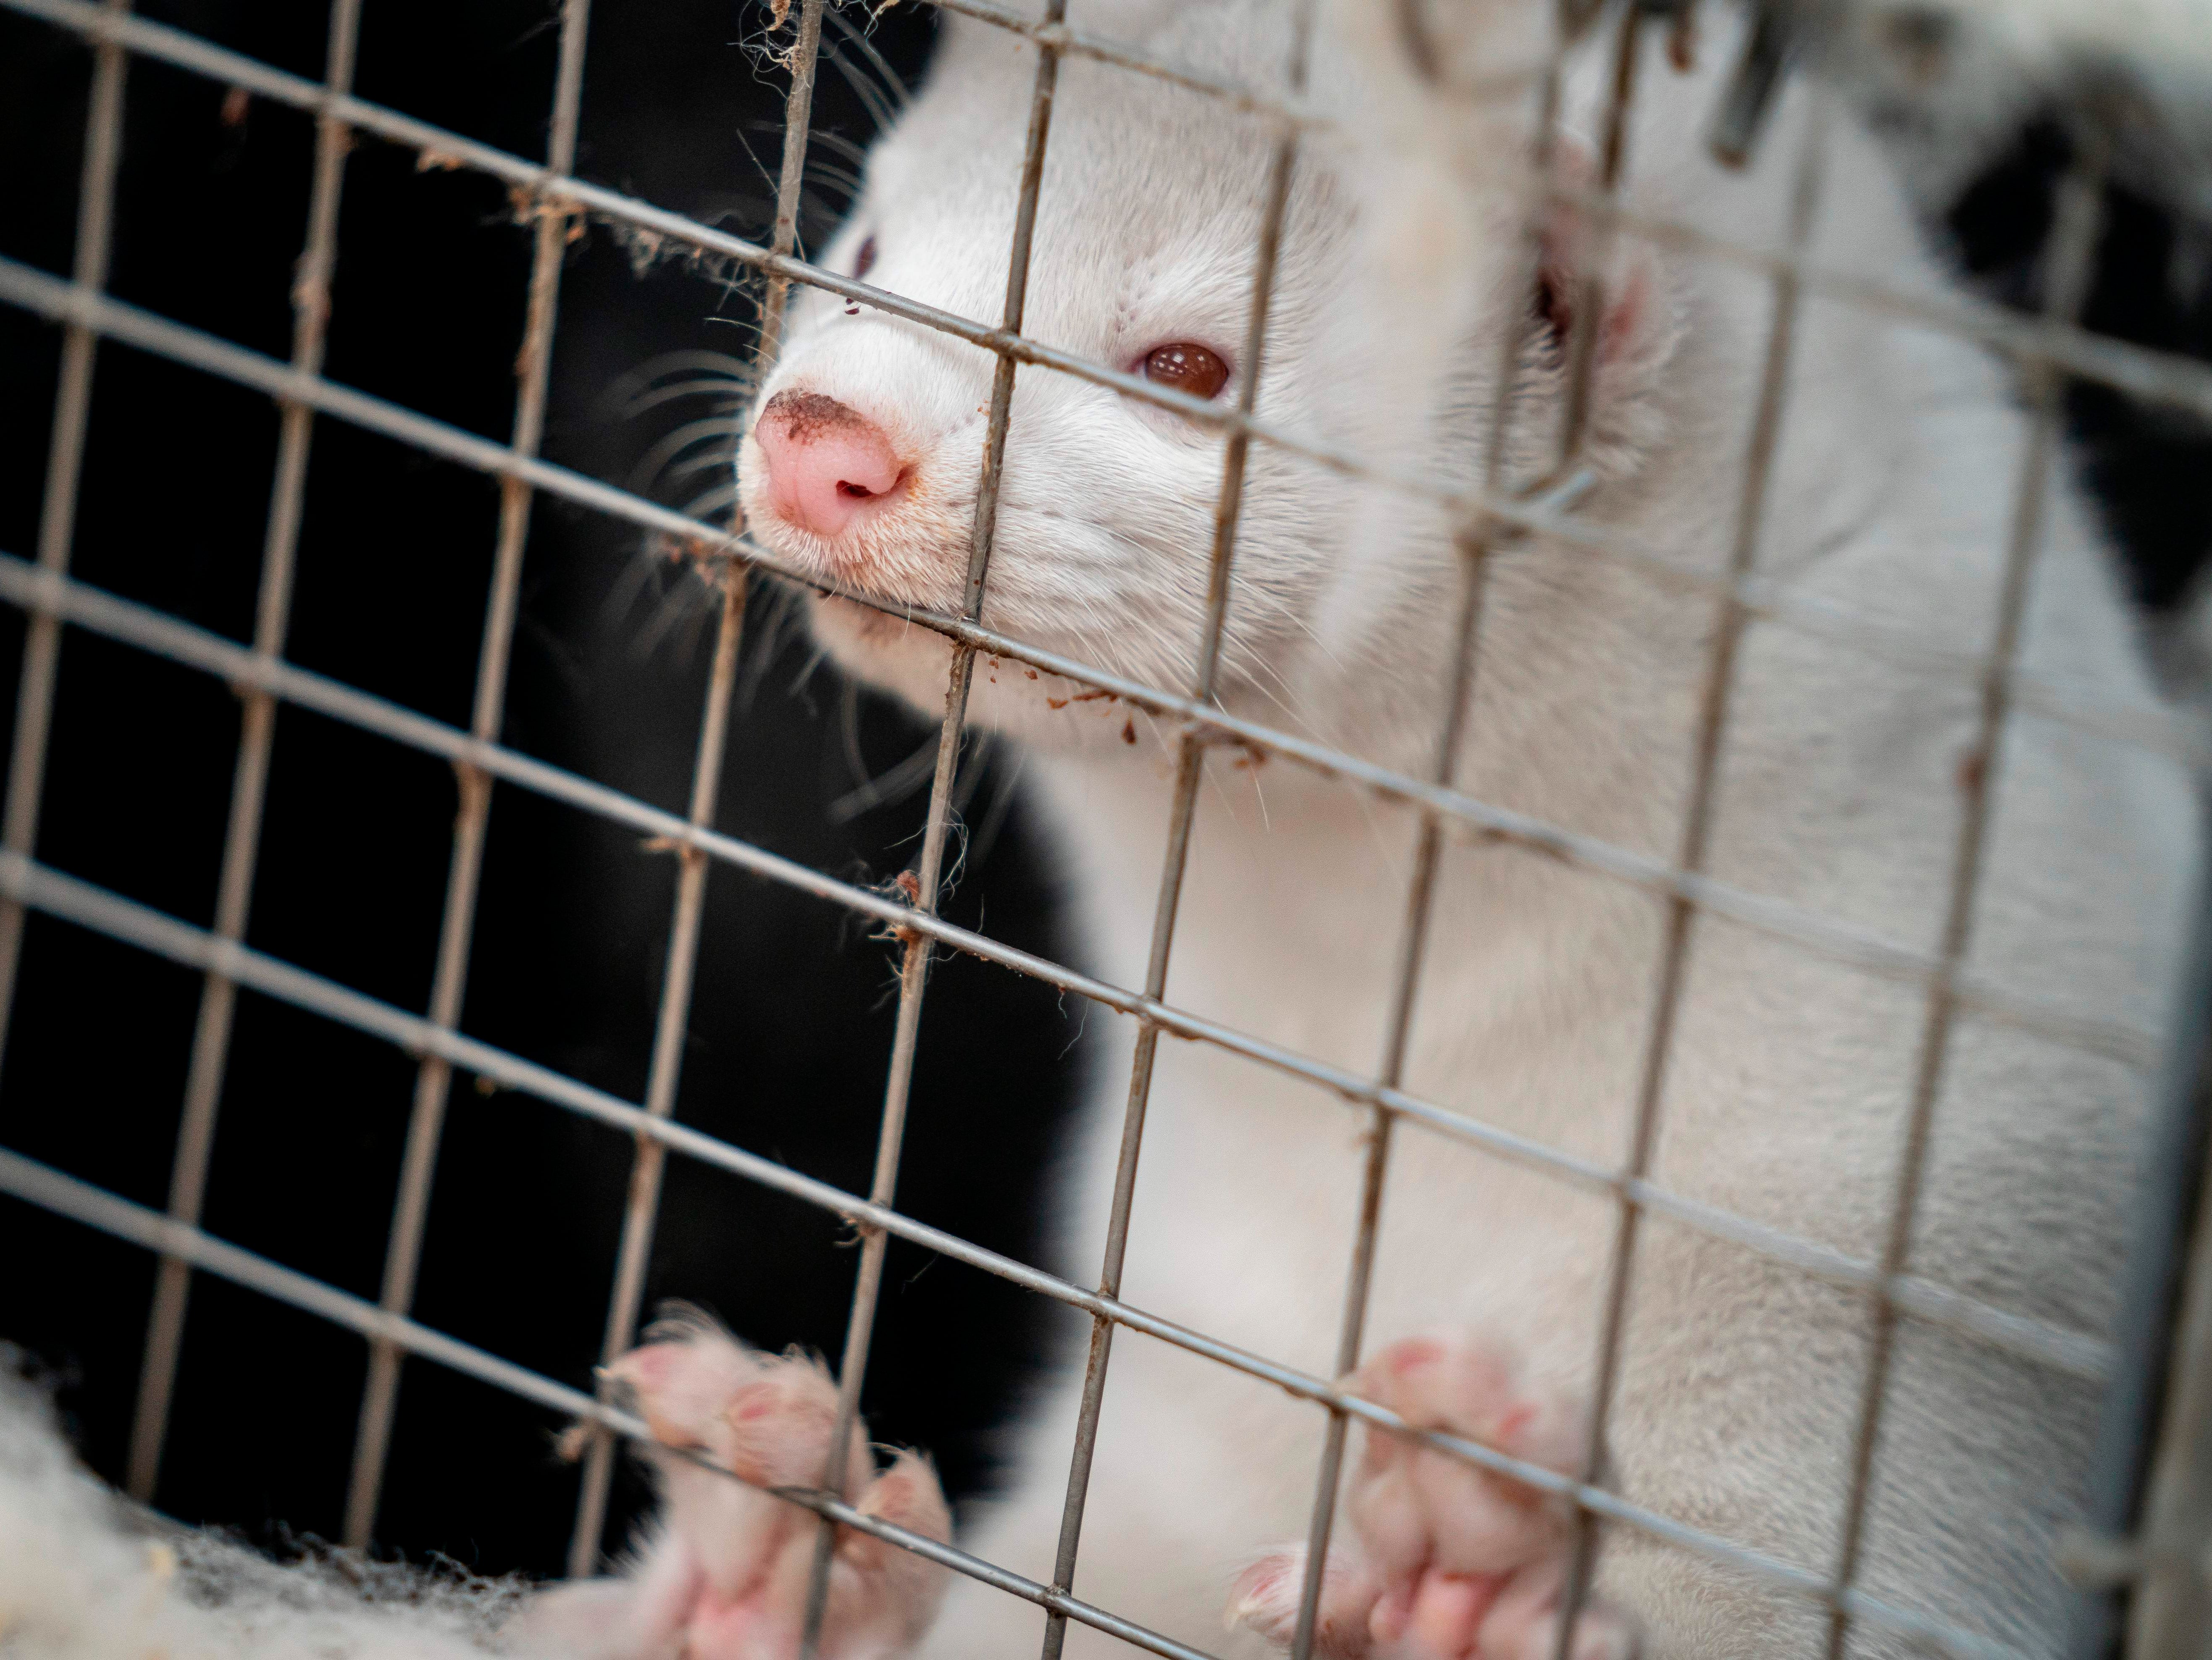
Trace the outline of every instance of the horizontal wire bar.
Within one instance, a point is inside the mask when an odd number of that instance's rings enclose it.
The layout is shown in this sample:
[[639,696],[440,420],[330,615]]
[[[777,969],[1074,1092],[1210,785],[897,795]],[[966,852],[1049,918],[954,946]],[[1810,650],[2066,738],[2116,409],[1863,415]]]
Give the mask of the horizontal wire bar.
[[1190,66],[1150,57],[1129,45],[1071,28],[1063,23],[1038,21],[981,0],[927,0],[936,9],[975,19],[1062,53],[1131,70],[1209,96],[1234,109],[1272,119],[1281,125],[1311,129],[1332,128],[1335,123],[1304,100],[1227,80]]
[[[866,1226],[876,1227],[1067,1304],[1218,1362],[1310,1402],[1336,1409],[1646,1533],[1662,1542],[1735,1567],[1827,1604],[1837,1600],[1822,1577],[1630,1503],[1612,1493],[1442,1432],[1417,1428],[1384,1408],[1330,1384],[1072,1285],[799,1173],[676,1124],[550,1070],[14,855],[0,857],[0,886],[36,909],[106,932],[194,968],[216,963],[237,982],[406,1047],[436,1050],[460,1067],[668,1146]],[[581,1393],[9,1150],[0,1147],[0,1190],[256,1289],[377,1339],[390,1341],[543,1405],[636,1435],[644,1426]],[[1855,1615],[1953,1660],[2027,1660],[2018,1651],[1852,1590],[1841,1597]],[[1066,1597],[1062,1611],[1121,1635],[1125,1623]],[[1006,1589],[1030,1583],[996,1569],[983,1578]],[[914,1536],[892,1529],[878,1535],[905,1544]]]
[[[0,297],[62,323],[90,326],[111,337],[329,413],[494,476],[512,477],[646,526],[720,547],[731,544],[726,531],[569,470],[517,456],[504,447],[135,307],[82,289],[34,268],[0,258]],[[1736,600],[1750,617],[1847,647],[1899,667],[1978,683],[1990,672],[1986,657],[1927,642],[1832,603],[1788,593],[1771,579],[1730,581],[1635,545],[1632,540],[1557,510],[1540,499],[1482,503],[1481,509],[1521,530],[1552,536],[1626,564],[1665,583]],[[2212,751],[2193,726],[2154,709],[2078,699],[2057,682],[2014,670],[2007,677],[2021,708],[2104,739],[2150,750],[2200,771],[2212,770]],[[755,543],[737,544],[744,557],[784,577],[1008,655],[1152,704],[1171,696],[945,614],[904,605],[823,581]],[[1288,735],[1209,709],[1204,718],[1240,739],[1291,754]],[[1413,783],[1383,769],[1369,769],[1395,787]],[[1318,745],[1303,745],[1300,759],[1330,754]]]
[[[685,1453],[654,1441],[644,1420],[534,1371],[320,1281],[21,1155],[0,1148],[0,1191],[98,1231],[180,1261],[283,1303],[581,1420],[595,1422],[629,1439],[683,1457]],[[1033,1602],[1046,1606],[1170,1660],[1214,1660],[1211,1656],[939,1541],[880,1520],[827,1494],[803,1489],[762,1487],[765,1491]],[[690,1461],[735,1482],[744,1480],[733,1472],[692,1455]]]
[[[1882,1278],[1874,1266],[1848,1254],[1621,1174],[1613,1168],[1513,1134],[1349,1070],[1337,1067],[963,928],[873,890],[849,885],[736,838],[692,826],[685,818],[291,665],[270,662],[216,635],[70,579],[54,578],[11,556],[0,554],[0,600],[52,612],[73,623],[399,742],[630,827],[667,846],[696,851],[900,929],[919,931],[941,944],[1315,1084],[1354,1105],[1378,1106],[1513,1163],[1592,1192],[1626,1195],[1651,1212],[1783,1264],[1848,1287],[1879,1288]],[[1913,1275],[1893,1279],[1888,1294],[1915,1315],[2051,1367],[2097,1379],[2106,1372],[2107,1347],[2100,1339],[2004,1310]]]
[[[757,544],[564,468],[516,456],[510,449],[334,383],[301,374],[283,364],[130,307],[82,294],[58,280],[0,258],[0,300],[17,301],[58,316],[94,315],[103,333],[300,402],[496,476],[519,477],[539,489],[753,563],[798,583],[922,625],[958,641],[1106,691],[1152,713],[1198,724],[1217,740],[1250,745],[1416,806],[1427,806],[1468,824],[1482,838],[1501,841],[1668,896],[1685,898],[1716,915],[1881,976],[1923,984],[1937,965],[1934,956],[1864,929],[1687,872],[1654,858],[1367,763],[1191,699],[1158,690],[957,617],[904,606],[814,578]],[[1962,1007],[2141,1067],[2153,1064],[2156,1036],[2137,1025],[2079,1018],[1969,977],[1960,983]]]
[[546,209],[568,208],[750,267],[767,276],[797,281],[953,336],[1000,356],[1053,368],[1181,414],[1200,427],[1243,431],[1272,444],[1341,471],[1384,478],[1413,493],[1457,503],[1458,494],[1418,476],[1387,474],[1350,456],[1267,426],[1230,409],[1099,364],[1009,331],[874,288],[636,198],[586,181],[365,100],[330,94],[320,84],[220,47],[187,32],[132,18],[110,29],[99,9],[79,0],[0,0],[0,6],[34,15],[100,40],[116,33],[134,52],[305,111],[333,115],[351,127],[420,153],[427,167],[467,168],[494,177]]
[[[1455,505],[1499,512],[1498,504],[1477,502],[1414,477],[1388,472],[1237,414],[1017,336],[860,284],[797,259],[779,258],[759,245],[356,97],[334,97],[319,83],[218,46],[197,34],[131,16],[111,16],[87,0],[0,0],[1,6],[101,40],[118,40],[131,51],[305,110],[334,114],[351,126],[426,153],[439,165],[470,167],[537,195],[875,307],[1024,361],[1061,370],[1223,429],[1243,429],[1262,441]],[[1790,270],[1808,294],[1842,301],[1992,346],[2021,360],[2045,362],[2070,374],[2212,419],[2212,366],[2052,320],[2019,318],[1992,306],[1917,293],[1778,251],[1747,248],[1699,228],[1607,204],[1601,195],[1547,183],[1547,194],[1608,217],[1643,235],[1767,271]],[[1167,64],[1146,64],[1198,91],[1227,90]]]
[[1625,206],[1579,186],[1561,184],[1549,192],[1558,201],[1611,219],[1647,240],[1717,258],[1770,277],[1793,276],[1809,295],[1973,341],[2028,365],[2045,365],[2154,403],[2212,419],[2212,366],[2192,358],[2136,344],[2070,323],[1959,297],[1942,298],[1901,289],[1874,277],[1821,265],[1780,249],[1741,244],[1713,231]]
[[[0,1148],[0,1190],[164,1256],[181,1261],[374,1339],[390,1341],[558,1412],[586,1414],[596,1409],[591,1397],[301,1273],[202,1231],[199,1228],[131,1201],[8,1149]],[[642,1421],[629,1420],[640,1432]]]
[[[1202,706],[952,615],[908,605],[823,580],[748,538],[732,538],[725,529],[556,465],[517,456],[507,447],[142,310],[81,289],[40,271],[0,257],[0,298],[63,323],[85,321],[107,337],[323,411],[489,475],[511,478],[627,521],[751,563],[786,579],[870,607],[959,641],[1105,690],[1157,714],[1201,721],[1224,739],[1249,744],[1512,837],[1529,821],[1210,706]],[[1832,605],[1790,595],[1761,578],[1731,583],[1630,545],[1547,505],[1574,494],[1568,487],[1547,498],[1497,505],[1492,516],[1634,566],[1656,580],[1736,600],[1749,616],[1850,648],[1897,666],[1978,684],[1991,670],[1985,657],[1943,648]],[[2158,711],[2077,701],[2057,683],[2014,671],[2007,680],[2020,708],[2096,737],[2148,750],[2200,771],[2212,771],[2212,752],[2193,726]],[[1575,858],[1572,833],[1561,832],[1540,849]],[[1665,865],[1623,853],[1632,864],[1664,873]]]
[[[326,1284],[5,1148],[0,1148],[0,1191],[87,1226],[172,1257],[373,1339],[386,1341],[467,1376],[567,1415],[599,1424],[637,1444],[653,1441],[643,1420],[542,1375]],[[1172,1660],[1213,1660],[1213,1657],[954,1548],[880,1520],[825,1493],[792,1488],[763,1489],[972,1578]],[[1898,1631],[1932,1652],[1966,1660],[2023,1660],[2016,1652],[1853,1594],[1855,1612]],[[1508,1474],[1549,1474],[1449,1437],[1412,1430],[1387,1410],[1360,1401],[1361,1416],[1377,1427],[1397,1430],[1452,1451],[1468,1450],[1488,1455],[1479,1461]],[[1731,1559],[1759,1570],[1766,1560],[1721,1542]],[[743,1480],[733,1473],[696,1457],[692,1461],[732,1481]],[[682,1452],[655,1443],[662,1452]]]

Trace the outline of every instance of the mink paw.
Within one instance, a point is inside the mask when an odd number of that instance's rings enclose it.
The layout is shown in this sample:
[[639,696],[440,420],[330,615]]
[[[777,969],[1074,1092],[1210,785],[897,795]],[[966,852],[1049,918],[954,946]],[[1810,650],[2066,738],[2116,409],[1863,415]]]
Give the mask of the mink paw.
[[[597,1660],[789,1660],[798,1653],[819,1523],[814,1514],[762,1488],[817,1487],[823,1479],[837,1417],[836,1386],[822,1363],[796,1352],[778,1357],[750,1349],[698,1310],[679,1310],[659,1322],[609,1370],[659,1444],[648,1450],[665,1500],[656,1535],[623,1575],[552,1590],[532,1602],[513,1635],[524,1646],[559,1650]],[[903,1652],[927,1631],[945,1590],[945,1570],[908,1551],[848,1527],[840,1527],[832,1554],[819,1653],[827,1660],[876,1660]],[[942,1542],[950,1540],[950,1515],[929,1462],[908,1450],[879,1473],[861,1426],[854,1426],[842,1496],[860,1511]]]
[[[1313,1652],[1327,1660],[1552,1660],[1557,1647],[1571,1540],[1565,1509],[1554,1498],[1434,1448],[1369,1428],[1363,1457],[1351,1481],[1343,1513],[1352,1537],[1333,1549],[1323,1571]],[[1570,1473],[1582,1455],[1588,1425],[1578,1405],[1528,1384],[1517,1358],[1494,1344],[1413,1339],[1388,1347],[1346,1382],[1349,1391],[1390,1408],[1414,1427],[1443,1431],[1545,1468]],[[1238,1578],[1227,1619],[1287,1649],[1294,1636],[1307,1559],[1304,1547],[1270,1553]],[[1633,1626],[1619,1609],[1587,1597],[1575,1626],[1569,1660],[1632,1660],[1638,1646]]]

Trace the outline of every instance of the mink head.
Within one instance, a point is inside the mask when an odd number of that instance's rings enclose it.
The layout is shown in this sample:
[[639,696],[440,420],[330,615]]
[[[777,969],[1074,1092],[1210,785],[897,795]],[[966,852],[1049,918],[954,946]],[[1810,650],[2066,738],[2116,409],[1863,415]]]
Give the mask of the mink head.
[[[1504,330],[1518,330],[1522,405],[1559,401],[1559,329],[1574,283],[1564,266],[1531,307],[1525,196],[1516,188],[1461,197],[1428,231],[1375,210],[1377,158],[1344,123],[1318,123],[1297,144],[1256,384],[1256,420],[1308,447],[1360,458],[1396,482],[1366,481],[1261,437],[1249,445],[1234,537],[1234,580],[1214,691],[1228,708],[1374,752],[1394,710],[1433,701],[1436,653],[1416,649],[1452,611],[1458,568],[1445,496],[1475,482]],[[1059,65],[1020,330],[1030,339],[1233,411],[1255,372],[1246,332],[1281,124],[1189,88],[1071,52]],[[794,288],[782,356],[758,396],[738,461],[750,532],[811,574],[900,605],[958,613],[965,593],[997,358],[984,347],[819,290]],[[1204,630],[1227,445],[1223,429],[1042,365],[1024,365],[1014,382],[981,620],[990,629],[1156,687],[1188,690]],[[851,219],[820,257],[830,269],[989,327],[1001,319],[1039,53],[1018,34],[951,17],[926,86],[871,154]],[[1281,0],[1218,0],[1211,4],[1076,6],[1069,21],[1219,79],[1271,90],[1285,85],[1291,7]],[[814,601],[814,634],[846,668],[934,714],[941,708],[950,648],[936,633],[846,600]],[[1615,471],[1632,471],[1636,405],[1668,345],[1661,307],[1643,281],[1616,285],[1600,341],[1598,457]],[[1048,746],[1121,745],[1123,714],[1009,663],[976,679],[974,718]],[[1323,34],[1313,52],[1309,107],[1351,106],[1376,90]],[[1535,244],[1563,253],[1556,226]]]

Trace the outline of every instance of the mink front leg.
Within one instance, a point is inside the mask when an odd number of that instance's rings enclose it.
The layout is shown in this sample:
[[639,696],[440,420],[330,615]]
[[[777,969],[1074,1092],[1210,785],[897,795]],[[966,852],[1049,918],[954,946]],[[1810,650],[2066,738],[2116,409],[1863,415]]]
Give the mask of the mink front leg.
[[[1557,1645],[1571,1537],[1564,1510],[1546,1494],[1404,1437],[1370,1429],[1345,1505],[1351,1539],[1333,1550],[1324,1571],[1314,1650],[1326,1660],[1551,1660]],[[1392,1409],[1413,1427],[1443,1430],[1548,1469],[1571,1471],[1582,1450],[1586,1414],[1572,1402],[1529,1384],[1513,1351],[1492,1341],[1412,1339],[1387,1347],[1346,1382],[1351,1391]],[[1307,1554],[1300,1546],[1267,1554],[1237,1579],[1228,1616],[1286,1649],[1294,1637]],[[1633,1660],[1635,1629],[1618,1609],[1587,1600],[1576,1627],[1570,1660]]]
[[[647,1454],[659,1475],[664,1509],[650,1542],[624,1573],[544,1592],[509,1633],[517,1650],[565,1652],[586,1660],[791,1660],[798,1652],[818,1523],[813,1512],[762,1489],[818,1484],[836,1429],[836,1385],[821,1362],[797,1353],[775,1357],[748,1348],[708,1316],[686,1309],[663,1320],[610,1370],[656,1438]],[[819,1652],[824,1660],[886,1660],[908,1650],[928,1627],[944,1591],[945,1571],[906,1550],[842,1527],[833,1548]],[[943,1542],[950,1538],[950,1515],[932,1467],[920,1454],[903,1452],[879,1473],[861,1425],[854,1426],[842,1497],[863,1512]]]

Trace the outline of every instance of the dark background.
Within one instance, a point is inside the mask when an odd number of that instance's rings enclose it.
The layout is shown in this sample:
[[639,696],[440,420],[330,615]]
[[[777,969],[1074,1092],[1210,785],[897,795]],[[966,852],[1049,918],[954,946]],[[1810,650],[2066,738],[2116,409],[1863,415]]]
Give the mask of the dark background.
[[[853,1189],[866,1186],[895,1006],[896,949],[832,908],[722,868],[711,875],[678,1119]],[[501,785],[495,791],[463,1030],[632,1100],[642,1098],[673,891],[674,862],[627,832]],[[415,1311],[425,1323],[580,1387],[598,1354],[632,1150],[625,1137],[460,1076],[453,1090]],[[707,587],[623,526],[540,500],[532,526],[503,737],[507,745],[683,812],[713,633]],[[466,724],[498,512],[491,481],[331,420],[317,421],[288,655],[456,726]],[[530,240],[496,185],[363,137],[347,166],[326,374],[501,441],[509,436]],[[248,943],[410,1010],[428,1004],[456,797],[444,763],[293,708],[280,714]],[[204,1221],[210,1231],[371,1299],[377,1293],[415,1067],[390,1046],[241,993]],[[250,635],[278,420],[265,398],[125,348],[101,346],[74,553],[76,575],[243,641]],[[139,59],[131,64],[111,289],[121,298],[283,359],[290,351],[289,277],[305,234],[313,122],[258,100],[225,113],[225,88]],[[238,727],[237,700],[206,677],[73,631],[66,636],[38,856],[200,926],[211,922]],[[130,947],[33,915],[0,1083],[0,1143],[155,1207],[163,1206],[201,981]],[[204,1276],[196,1279],[160,1506],[268,1541],[337,1532],[366,1357],[351,1334]],[[654,465],[664,436],[735,408],[755,296],[676,261],[640,267],[606,230],[593,228],[567,255],[545,451],[551,459],[684,503],[724,483],[725,436]],[[762,55],[766,8],[738,0],[598,0],[591,30],[578,171],[678,210],[763,237],[781,146],[782,82]],[[1077,1009],[1000,969],[953,959],[932,981],[899,1200],[912,1213],[1018,1257],[1043,1255],[1039,1175],[1084,1067]],[[717,826],[845,878],[882,882],[913,858],[923,805],[907,766],[930,732],[816,666],[779,596],[757,586]],[[407,1365],[378,1539],[489,1571],[560,1571],[576,1488],[547,1413],[418,1360]],[[866,1407],[879,1438],[929,1447],[957,1494],[989,1480],[988,1427],[1073,1322],[975,1272],[894,1245]],[[120,1480],[155,1268],[147,1252],[0,1198],[0,1333],[37,1357],[93,1467]],[[703,1301],[756,1342],[839,1350],[856,1251],[831,1218],[672,1158],[647,1292]],[[543,155],[558,31],[555,0],[367,0],[359,94],[526,156]],[[2177,607],[2212,543],[2212,444],[2201,427],[2079,387],[2069,393],[2075,452],[2147,606]],[[58,273],[69,270],[91,55],[73,35],[0,11],[0,252]],[[2129,338],[2212,356],[2212,294],[2163,205],[2116,187],[2087,321]],[[2066,128],[2042,116],[1929,231],[1970,279],[2007,302],[2031,305]],[[1050,876],[1003,760],[972,753],[962,784],[973,836],[949,914],[1020,946],[1064,956]],[[817,96],[806,240],[825,235],[880,111],[927,56],[933,15],[908,3],[870,26],[877,66],[833,27]],[[0,307],[0,550],[33,555],[61,336],[55,327]],[[325,9],[297,0],[149,0],[142,12],[319,80]],[[12,719],[23,620],[0,608],[0,723]],[[638,389],[689,379],[704,389],[642,408]],[[615,1540],[642,1489],[617,1487]]]
[[[835,908],[719,866],[710,877],[678,1119],[851,1189],[866,1190],[895,1009],[897,950]],[[463,1030],[634,1101],[643,1098],[676,866],[628,831],[502,785],[495,790]],[[414,1312],[427,1323],[582,1388],[599,1354],[632,1151],[629,1138],[461,1075],[453,1083]],[[706,583],[628,528],[541,498],[531,526],[504,741],[680,813],[685,812],[716,608]],[[495,483],[328,418],[316,422],[288,655],[297,663],[465,727],[495,535]],[[247,943],[410,1010],[427,1008],[457,797],[447,764],[295,708],[281,712]],[[363,137],[346,168],[326,374],[501,441],[510,435],[530,243],[498,185]],[[240,996],[204,1218],[209,1231],[374,1299],[416,1072],[398,1049],[247,992]],[[283,359],[290,354],[289,278],[305,236],[314,129],[310,117],[257,100],[226,120],[225,88],[140,58],[131,63],[111,289],[118,297]],[[250,637],[278,422],[266,398],[122,347],[100,347],[73,574],[244,642]],[[198,925],[211,924],[240,707],[222,683],[73,630],[65,636],[38,857]],[[131,948],[33,914],[0,1087],[0,1142],[150,1207],[164,1206],[201,979]],[[367,1353],[353,1334],[197,1275],[159,1505],[262,1538],[337,1534]],[[731,0],[600,0],[592,18],[579,171],[667,206],[763,236],[780,157],[783,80],[761,57],[766,11]],[[1075,1018],[1051,989],[968,959],[932,977],[898,1200],[912,1213],[1018,1257],[1041,1256],[1036,1174],[1080,1069]],[[882,882],[915,857],[927,785],[862,812],[852,792],[934,739],[918,722],[817,667],[786,605],[756,590],[717,826],[852,880]],[[489,1571],[561,1568],[577,1480],[552,1454],[550,1414],[419,1359],[406,1365],[378,1541]],[[640,271],[608,233],[594,228],[566,259],[545,454],[621,483],[668,431],[737,405],[728,386],[629,413],[619,383],[667,352],[746,353],[754,296],[673,263]],[[894,1245],[866,1406],[878,1437],[931,1448],[956,1493],[988,1474],[983,1434],[1048,1341],[1039,1301],[969,1269]],[[839,1352],[857,1250],[835,1218],[672,1157],[647,1292],[702,1301],[754,1341]],[[100,1474],[120,1481],[155,1269],[148,1252],[0,1198],[0,1330],[53,1369],[70,1426]],[[553,0],[368,0],[356,77],[359,94],[526,156],[544,155],[558,32]],[[70,262],[91,53],[72,34],[0,13],[0,144],[20,161],[0,216],[0,253],[64,274]],[[1005,766],[975,756],[962,779],[973,834],[949,915],[1030,950],[1061,954],[1050,886]],[[61,331],[0,307],[0,550],[33,553]],[[209,0],[141,10],[319,81],[326,8],[291,0]],[[872,101],[826,63],[817,94],[808,240],[834,225]],[[910,6],[882,19],[873,44],[909,77],[927,54],[933,15]],[[690,475],[641,481],[678,504],[727,480],[725,440]],[[0,613],[0,698],[15,699],[23,621]],[[834,28],[824,42],[876,88],[884,80]]]
[[[2152,617],[2175,617],[2192,602],[2212,544],[2212,429],[2198,417],[2142,404],[2109,386],[2076,380],[2066,387],[2064,407],[2077,479],[2091,496],[2119,553],[2130,593]],[[2175,178],[2171,193],[2136,177],[2113,180],[2103,192],[2100,257],[2080,319],[2084,327],[2136,344],[2212,359],[2212,222],[2202,216],[2202,179]],[[1931,238],[1972,287],[2003,304],[2034,313],[2043,305],[2042,252],[2054,219],[2057,185],[2076,156],[2076,143],[2067,108],[2053,104],[2032,112],[2013,139],[1948,208]]]

